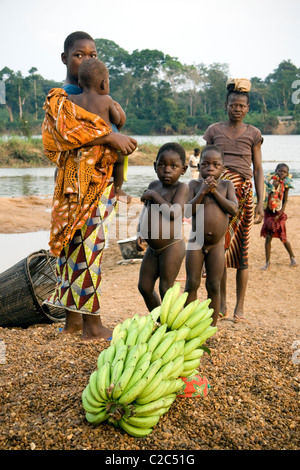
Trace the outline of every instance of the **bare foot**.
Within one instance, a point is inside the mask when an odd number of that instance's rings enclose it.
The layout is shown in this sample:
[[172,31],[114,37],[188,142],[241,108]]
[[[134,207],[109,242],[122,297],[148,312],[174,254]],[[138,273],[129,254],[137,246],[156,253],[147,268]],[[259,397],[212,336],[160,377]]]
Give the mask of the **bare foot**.
[[264,270],[268,270],[270,266],[270,262],[269,261],[260,269]]
[[297,266],[297,263],[295,258],[293,257],[291,257],[291,266],[293,267]]
[[78,313],[75,312],[65,311],[66,319],[64,328],[62,329],[62,333],[67,334],[72,334],[78,331],[82,330],[83,326],[82,315]]
[[112,335],[112,330],[108,328],[103,326],[101,320],[100,316],[96,315],[83,315],[83,328],[82,339],[83,341],[98,340],[102,340],[106,341],[110,339]]

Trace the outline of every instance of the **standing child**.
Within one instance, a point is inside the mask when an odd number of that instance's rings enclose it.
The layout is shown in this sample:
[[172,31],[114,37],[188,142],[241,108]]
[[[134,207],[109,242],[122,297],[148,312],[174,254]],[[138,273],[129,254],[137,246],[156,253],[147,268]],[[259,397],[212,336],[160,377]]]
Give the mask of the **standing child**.
[[[96,58],[91,58],[82,62],[79,67],[78,74],[78,84],[83,89],[82,93],[68,96],[68,99],[84,109],[101,117],[107,125],[111,127],[114,132],[118,132],[125,123],[126,119],[125,112],[119,104],[113,100],[109,94],[110,90],[109,81],[109,71],[103,62]],[[124,178],[124,155],[118,152],[118,158],[115,163],[113,172],[115,193],[119,197]],[[126,193],[122,192],[123,196]]]
[[[200,285],[202,268],[205,261],[206,273],[206,287],[208,296],[211,300],[210,308],[214,308],[213,319],[213,325],[216,325],[220,310],[220,294],[221,280],[224,272],[225,262],[224,236],[228,226],[228,214],[235,217],[239,208],[233,184],[230,180],[221,180],[220,177],[223,171],[223,151],[216,146],[208,145],[202,150],[199,167],[200,179],[189,181],[189,201],[192,213],[192,230],[186,253],[186,272],[187,276],[185,290],[188,294],[186,305],[197,299],[197,291]],[[197,226],[197,210],[202,203],[204,207],[204,227]],[[200,230],[203,230],[203,244],[199,244]]]
[[292,267],[297,265],[290,242],[287,240],[286,225],[287,216],[285,210],[288,199],[288,193],[290,188],[293,188],[291,180],[289,176],[289,168],[287,164],[282,163],[276,166],[275,173],[271,173],[265,178],[266,188],[267,207],[264,210],[264,222],[261,230],[261,234],[265,239],[265,249],[266,263],[262,269],[267,270],[270,266],[271,242],[273,238],[280,238],[290,257],[290,263]]
[[[185,255],[185,242],[182,236],[182,224],[184,212],[184,207],[188,200],[188,185],[178,180],[187,170],[185,151],[182,146],[176,143],[166,143],[159,149],[154,166],[158,179],[150,183],[147,190],[143,193],[141,200],[144,204],[139,223],[137,237],[138,248],[143,238],[148,244],[140,269],[138,288],[143,297],[149,311],[160,305],[162,299],[169,288],[173,286]],[[157,278],[159,281],[159,295],[154,289]]]
[[200,148],[196,148],[194,149],[194,153],[190,158],[189,163],[191,175],[192,180],[193,179],[197,179],[199,175],[198,165],[200,160]]

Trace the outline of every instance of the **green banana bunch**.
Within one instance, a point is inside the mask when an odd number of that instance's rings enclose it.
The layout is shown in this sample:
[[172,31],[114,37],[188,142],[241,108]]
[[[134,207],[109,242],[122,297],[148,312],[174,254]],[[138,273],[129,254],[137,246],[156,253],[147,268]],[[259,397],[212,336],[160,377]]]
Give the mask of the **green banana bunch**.
[[99,354],[97,361],[97,369],[91,373],[88,383],[82,393],[82,403],[88,422],[96,424],[106,421],[135,437],[142,437],[150,434],[160,419],[170,408],[183,384],[181,377],[188,377],[196,373],[205,348],[202,347],[206,340],[216,332],[217,328],[211,326],[213,309],[209,309],[210,298],[201,303],[197,300],[186,305],[187,293],[180,294],[180,283],[178,282],[167,291],[160,306],[154,309],[147,315],[135,315],[116,325],[113,331],[110,345]]

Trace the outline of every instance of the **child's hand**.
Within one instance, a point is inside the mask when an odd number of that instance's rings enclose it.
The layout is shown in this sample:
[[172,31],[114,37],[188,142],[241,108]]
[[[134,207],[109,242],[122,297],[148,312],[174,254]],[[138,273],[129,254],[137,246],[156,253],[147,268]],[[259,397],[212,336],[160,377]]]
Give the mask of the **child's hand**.
[[205,194],[209,194],[207,193],[212,192],[216,189],[217,185],[217,181],[213,178],[215,177],[209,176],[204,181],[202,187],[202,192]]
[[137,251],[145,251],[145,242],[141,237],[137,237],[136,242],[136,247]]
[[145,190],[142,196],[141,197],[141,202],[152,201],[153,199],[153,194],[152,190]]

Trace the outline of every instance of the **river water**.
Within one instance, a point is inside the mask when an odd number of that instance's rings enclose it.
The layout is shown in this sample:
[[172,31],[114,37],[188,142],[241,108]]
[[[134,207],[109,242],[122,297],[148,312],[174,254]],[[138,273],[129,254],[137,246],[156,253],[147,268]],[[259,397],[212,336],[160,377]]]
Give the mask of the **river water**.
[[[34,195],[43,196],[53,195],[54,186],[54,168],[30,168],[24,169],[4,168],[0,169],[0,197],[14,197]],[[266,135],[262,146],[263,166],[265,174],[274,170],[277,164],[281,162],[287,163],[293,176],[295,190],[290,191],[290,195],[300,195],[300,135],[282,136],[274,136]],[[152,166],[130,166],[128,173],[128,180],[124,185],[124,190],[135,197],[139,197],[147,186],[156,176]],[[134,136],[140,144],[147,142],[159,145],[169,141],[196,139],[195,137],[183,136],[176,137],[170,136]],[[188,170],[181,180],[187,182],[190,178],[190,174]],[[206,144],[201,137],[197,137],[200,146]]]
[[[18,197],[34,195],[43,197],[52,195],[54,187],[54,168],[6,169],[0,167],[0,197]],[[278,136],[266,135],[264,139],[262,150],[264,174],[275,170],[276,165],[281,162],[287,163],[293,176],[295,190],[290,190],[290,196],[300,195],[300,135]],[[19,261],[33,252],[42,249],[48,249],[48,231],[22,234],[0,234],[0,273],[12,266]],[[129,194],[135,197],[139,197],[149,184],[156,176],[152,166],[129,166],[128,180],[124,185],[124,190]],[[148,142],[159,145],[169,141],[177,141],[191,139],[196,140],[195,136],[181,136],[177,137],[169,136],[134,136],[140,144]],[[189,169],[186,174],[182,177],[182,181],[188,182],[190,178]],[[199,145],[205,144],[202,138],[197,137]]]

